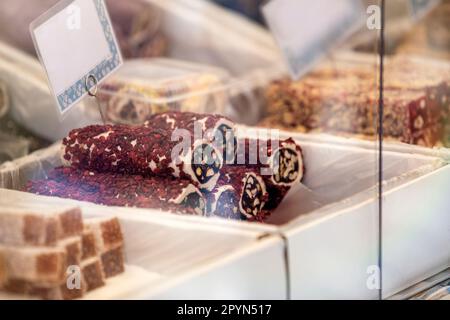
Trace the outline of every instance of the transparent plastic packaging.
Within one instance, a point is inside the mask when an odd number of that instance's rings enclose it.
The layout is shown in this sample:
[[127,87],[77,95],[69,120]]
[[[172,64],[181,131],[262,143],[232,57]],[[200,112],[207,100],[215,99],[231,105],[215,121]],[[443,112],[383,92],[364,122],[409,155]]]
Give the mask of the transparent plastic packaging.
[[173,0],[169,1],[151,0],[145,0],[161,10],[161,30],[167,38],[169,44],[167,53],[168,57],[182,60],[205,63],[223,68],[232,74],[232,80],[229,87],[229,95],[231,103],[230,110],[227,110],[227,115],[234,121],[249,125],[254,125],[260,120],[264,106],[264,98],[262,88],[271,81],[288,73],[280,52],[268,30],[244,17],[209,1],[203,0]]
[[227,72],[219,68],[161,58],[154,59],[139,59],[127,61],[119,71],[103,82],[99,89],[98,94],[107,122],[129,124],[142,124],[153,114],[168,111],[186,111],[204,113],[224,114],[228,103],[227,90],[227,84],[229,80],[229,76]]
[[71,129],[101,121],[97,110],[92,111],[83,101],[69,110],[63,119],[61,119],[56,107],[48,86],[44,71],[37,60],[23,52],[4,43],[0,42],[0,81],[6,85],[9,97],[9,115],[17,124],[39,137],[51,141],[55,141],[64,137]]
[[13,136],[0,132],[0,164],[6,161],[10,161],[17,158],[22,157],[28,154],[29,150],[30,143],[25,139],[18,137]]
[[9,110],[9,98],[7,93],[5,84],[0,82],[0,118],[2,118]]
[[[227,93],[232,101],[224,113],[232,119],[244,124],[255,124],[260,120],[263,102],[260,88],[276,75],[285,73],[281,57],[269,32],[263,28],[237,14],[226,10],[206,0],[183,1],[179,0],[166,1],[146,0],[147,3],[151,3],[160,14],[161,32],[167,39],[168,47],[167,56],[172,59],[177,59],[212,65],[224,69],[232,75]],[[37,59],[9,45],[7,39],[0,41],[0,79],[6,82],[10,90],[11,112],[12,118],[24,127],[37,135],[51,141],[55,141],[64,137],[71,129],[101,122],[100,114],[91,99],[86,99],[66,113],[64,118],[60,119],[47,85],[45,75]],[[220,101],[225,94],[209,94],[205,97],[191,96],[191,103],[207,106],[209,102],[213,106],[204,112],[221,112]]]
[[11,120],[9,115],[10,109],[10,100],[7,88],[5,83],[0,82],[0,164],[6,161],[10,161],[26,155],[31,151],[33,151],[40,147],[46,146],[45,141],[34,136],[19,126],[12,120]]
[[[123,1],[121,0],[105,0],[113,25],[116,35],[125,58],[163,56],[167,49],[167,42],[166,37],[162,34],[160,29],[161,21],[161,14],[157,8],[144,0]],[[31,2],[27,0],[3,0],[0,4],[0,40],[12,45],[31,54],[35,54],[35,50],[30,35],[29,26],[32,21],[41,14],[56,4],[59,0],[43,0]]]
[[[106,85],[101,87],[98,92],[110,122],[127,123],[140,123],[139,119],[145,119],[152,109],[164,111],[169,110],[189,110],[208,113],[228,113],[227,85],[229,77],[227,72],[219,68],[206,66],[167,59],[138,59],[127,62],[119,72],[111,76],[111,82],[118,81],[117,88],[128,87],[119,94],[111,88],[106,90]],[[34,134],[50,141],[55,141],[64,137],[72,129],[96,123],[101,123],[101,118],[94,100],[87,98],[72,108],[61,118],[55,106],[42,69],[37,60],[12,47],[0,42],[0,81],[7,85],[9,96],[9,114],[13,120]],[[144,113],[141,118],[131,115],[122,116],[109,105],[110,100],[120,103],[131,98],[138,103],[138,108],[145,106],[140,112]],[[141,93],[127,84],[137,79],[139,86],[142,81],[151,88]],[[125,75],[121,81],[121,74]],[[110,83],[109,79],[106,84]]]

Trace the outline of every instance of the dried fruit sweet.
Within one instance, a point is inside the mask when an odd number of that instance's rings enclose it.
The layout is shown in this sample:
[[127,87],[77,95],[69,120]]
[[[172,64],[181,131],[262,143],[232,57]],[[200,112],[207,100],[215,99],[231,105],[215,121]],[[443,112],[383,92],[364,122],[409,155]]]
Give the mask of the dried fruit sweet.
[[237,140],[234,123],[227,118],[219,115],[209,114],[201,114],[190,112],[181,112],[173,111],[153,115],[145,122],[145,126],[167,130],[171,132],[176,129],[183,129],[188,130],[191,135],[192,139],[198,139],[200,136],[213,144],[222,154],[223,161],[233,162],[236,156],[237,144]]
[[203,196],[198,189],[187,180],[161,177],[144,177],[137,175],[127,175],[115,173],[102,173],[85,170],[81,170],[71,167],[59,167],[49,171],[47,179],[29,181],[26,187],[27,191],[42,195],[47,195],[86,201],[107,205],[165,209],[169,211],[200,215],[204,214],[205,202]]
[[[271,210],[277,207],[291,187],[302,180],[304,173],[304,166],[302,149],[292,138],[282,140],[244,139],[238,140],[238,149],[236,161],[232,166],[242,166],[250,169],[262,177],[268,193],[268,199],[264,205],[264,209]],[[222,171],[226,173],[229,169],[230,165],[225,165]]]
[[234,219],[251,220],[263,221],[265,217],[264,213],[262,209],[267,200],[268,195],[265,184],[260,175],[247,168],[239,166],[228,166],[226,172],[222,173],[217,186],[213,191],[207,194],[208,205],[207,210],[209,215],[217,216]]
[[219,176],[219,171],[222,166],[222,157],[220,153],[211,143],[204,139],[193,140],[190,135],[183,136],[172,130],[153,128],[149,126],[105,125],[94,125],[72,130],[67,137],[63,139],[62,157],[66,164],[82,169],[94,170],[98,172],[107,172],[129,174],[137,174],[147,176],[171,176],[192,181],[197,186],[203,189],[213,190]]

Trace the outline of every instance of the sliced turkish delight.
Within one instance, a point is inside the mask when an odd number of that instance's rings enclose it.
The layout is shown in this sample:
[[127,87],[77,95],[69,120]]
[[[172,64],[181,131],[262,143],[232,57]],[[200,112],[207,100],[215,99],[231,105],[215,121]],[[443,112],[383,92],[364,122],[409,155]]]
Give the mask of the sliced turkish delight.
[[62,248],[54,247],[20,247],[0,245],[0,258],[3,262],[6,276],[6,283],[4,283],[4,288],[9,288],[13,289],[15,285],[13,281],[21,281],[45,284],[49,286],[53,285],[57,285],[63,281],[65,277],[67,257],[66,250]]
[[50,245],[55,245],[58,240],[81,234],[83,228],[83,224],[80,209],[76,207],[54,207],[38,205],[29,206],[21,205],[14,206],[5,204],[0,206],[0,244],[15,245],[33,245],[37,246]]

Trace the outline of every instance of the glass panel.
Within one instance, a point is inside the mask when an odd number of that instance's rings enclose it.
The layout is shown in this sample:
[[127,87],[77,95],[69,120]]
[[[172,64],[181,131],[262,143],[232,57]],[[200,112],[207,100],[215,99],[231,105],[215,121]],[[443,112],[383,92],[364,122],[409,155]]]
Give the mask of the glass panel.
[[[449,213],[450,203],[447,196],[449,188],[448,152],[450,133],[449,129],[450,65],[450,29],[449,25],[450,1],[386,1],[386,11],[385,43],[386,53],[384,67],[383,104],[383,173],[384,177],[383,192],[383,266],[383,296],[388,297],[436,274],[448,267],[449,255]],[[403,160],[396,164],[402,171],[395,169],[396,177],[389,180],[388,173],[390,169],[386,159],[394,152],[401,154]]]
[[[386,58],[384,118],[379,115],[381,0],[321,1],[303,1],[301,9],[286,14],[293,26],[286,34],[296,44],[311,43],[298,58],[313,58],[299,79],[291,78],[283,50],[262,18],[260,6],[268,1],[215,1],[228,7],[243,8],[257,23],[224,9],[211,1],[137,1],[105,0],[126,62],[122,68],[100,84],[96,98],[88,97],[61,119],[56,109],[28,32],[28,24],[57,1],[3,0],[0,5],[0,129],[21,137],[16,140],[0,137],[0,161],[22,156],[33,150],[50,146],[31,156],[0,167],[0,187],[60,198],[80,200],[111,206],[139,207],[156,220],[168,218],[163,215],[153,215],[153,210],[203,216],[199,218],[170,216],[167,225],[176,227],[164,236],[136,227],[137,235],[151,235],[147,250],[155,250],[161,266],[180,266],[184,256],[191,268],[210,266],[214,260],[239,251],[249,259],[257,250],[243,253],[240,241],[261,245],[261,252],[269,252],[263,240],[268,232],[287,255],[266,263],[286,267],[276,275],[254,272],[268,277],[267,287],[260,292],[239,292],[238,297],[272,297],[271,281],[285,289],[279,298],[330,298],[376,299],[380,297],[379,185],[383,184],[386,194],[439,165],[433,149],[411,149],[404,142],[426,145],[437,143],[447,128],[442,120],[443,109],[428,102],[435,98],[444,103],[441,82],[443,68],[413,61],[396,53]],[[383,217],[389,216],[383,227],[383,260],[389,265],[385,280],[386,295],[407,283],[391,284],[392,278],[400,279],[395,252],[413,249],[396,222],[410,221],[409,227],[423,225],[418,220],[405,220],[406,211],[421,207],[402,204],[397,192],[384,206]],[[177,221],[186,219],[215,235],[217,224],[227,232],[210,243],[202,241],[208,253],[194,259],[196,246],[186,252],[186,235],[194,242],[199,239],[196,232],[177,232]],[[363,3],[348,29],[328,19],[337,11]],[[234,290],[245,290],[241,278],[224,274],[231,291],[217,292],[218,297],[227,297]],[[382,119],[385,141],[382,178],[379,182],[379,124]],[[10,129],[9,120],[26,129],[37,141]],[[389,40],[397,34],[387,30],[385,48],[389,54],[398,50]],[[442,46],[442,36],[431,33],[433,46]],[[398,17],[394,6],[392,12],[386,9],[389,19]],[[3,139],[12,151],[4,157]],[[421,192],[405,201],[414,205]],[[160,247],[172,233],[174,242]],[[433,25],[430,29],[444,35],[444,30]],[[237,234],[231,245],[227,233]],[[98,103],[106,124],[99,117]],[[131,239],[126,248],[135,248]],[[323,35],[324,42],[314,42]]]
[[[292,137],[300,144],[304,154],[305,174],[301,184],[292,189],[266,222],[279,227],[286,232],[288,244],[291,298],[348,298],[375,299],[379,298],[378,237],[378,138],[377,134],[379,59],[378,53],[380,5],[378,1],[364,2],[364,25],[343,43],[336,45],[307,73],[298,80],[293,80],[288,74],[272,76],[269,83],[261,86],[263,94],[262,114],[255,125],[276,132],[283,138]],[[391,169],[384,174],[389,178],[395,177],[399,172],[394,170],[399,160],[394,155],[385,160]],[[334,1],[329,1],[329,10],[333,10]],[[305,2],[304,11],[309,11],[309,5]],[[311,35],[315,28],[311,24]]]

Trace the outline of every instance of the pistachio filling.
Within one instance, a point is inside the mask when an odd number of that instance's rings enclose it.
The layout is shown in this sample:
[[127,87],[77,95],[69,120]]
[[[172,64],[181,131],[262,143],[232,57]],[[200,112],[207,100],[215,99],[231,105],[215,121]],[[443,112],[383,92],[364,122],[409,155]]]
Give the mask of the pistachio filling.
[[300,173],[300,163],[298,153],[290,148],[279,148],[275,153],[273,159],[273,179],[275,183],[280,184],[290,184],[294,183],[297,179]]
[[217,134],[214,138],[214,143],[222,152],[224,162],[231,163],[235,160],[237,152],[237,139],[234,133],[234,131],[228,124],[222,124],[217,127],[218,136]]
[[240,209],[242,214],[249,218],[252,217],[256,217],[260,212],[264,204],[265,188],[264,182],[253,174],[248,174],[244,180],[244,187],[241,195],[240,204]]
[[203,215],[205,211],[205,205],[206,207],[205,200],[196,192],[191,192],[185,197],[181,203],[181,205],[187,208],[192,208],[199,215]]
[[237,199],[235,192],[231,190],[224,190],[220,195],[217,201],[215,210],[214,214],[221,217],[236,219],[241,217],[238,206]]
[[213,177],[219,174],[219,171],[221,167],[221,160],[216,151],[211,145],[205,143],[195,148],[192,157],[192,163],[191,161],[192,170],[199,183],[204,184],[208,182]]

